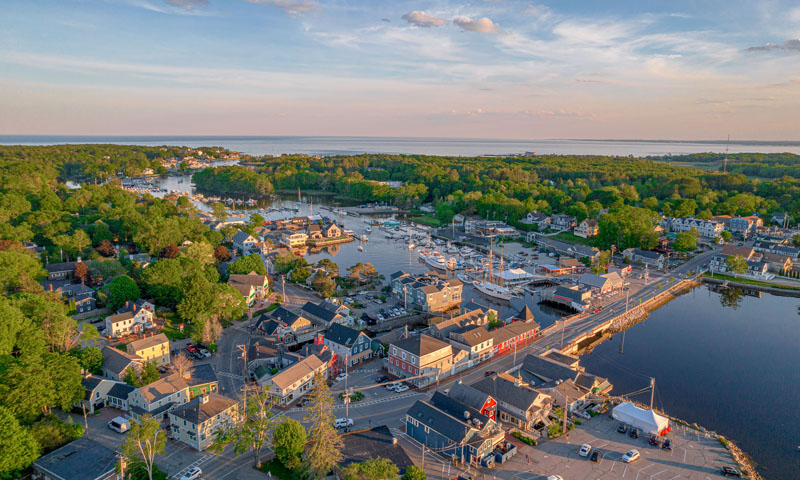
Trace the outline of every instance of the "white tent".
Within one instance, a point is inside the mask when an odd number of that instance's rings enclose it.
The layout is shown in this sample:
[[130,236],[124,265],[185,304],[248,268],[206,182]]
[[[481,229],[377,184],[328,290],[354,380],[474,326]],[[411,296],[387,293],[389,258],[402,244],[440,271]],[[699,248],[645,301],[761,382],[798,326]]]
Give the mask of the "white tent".
[[642,409],[629,402],[625,402],[615,407],[612,411],[612,417],[617,420],[640,429],[645,432],[656,435],[666,429],[669,425],[669,420],[666,418],[657,414],[651,410]]

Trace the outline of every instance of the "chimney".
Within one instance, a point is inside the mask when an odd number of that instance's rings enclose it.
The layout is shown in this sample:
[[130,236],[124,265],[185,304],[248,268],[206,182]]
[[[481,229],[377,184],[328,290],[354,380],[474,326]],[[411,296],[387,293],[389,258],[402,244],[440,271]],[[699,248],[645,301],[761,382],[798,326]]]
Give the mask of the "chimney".
[[133,310],[135,313],[137,306],[136,308],[136,304],[133,304]]
[[53,284],[51,284],[53,283],[49,284],[49,290],[52,291],[53,291]]
[[393,436],[392,441],[393,446],[396,446],[398,442],[397,440],[398,439],[394,437]]
[[520,377],[516,377],[515,380],[515,386],[519,388],[521,385],[521,381]]

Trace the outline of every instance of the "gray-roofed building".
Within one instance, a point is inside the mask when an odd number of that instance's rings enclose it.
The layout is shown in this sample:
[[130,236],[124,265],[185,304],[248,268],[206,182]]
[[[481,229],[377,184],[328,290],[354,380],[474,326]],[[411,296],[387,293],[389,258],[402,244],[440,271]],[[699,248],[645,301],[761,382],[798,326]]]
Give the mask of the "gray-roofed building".
[[578,282],[582,287],[601,294],[620,289],[623,287],[623,281],[619,274],[614,272],[601,275],[597,275],[592,273],[585,273],[580,276]]
[[62,280],[67,279],[72,277],[75,267],[80,261],[76,262],[53,263],[45,265],[45,269],[48,271],[48,280]]
[[160,420],[164,418],[165,413],[174,406],[186,403],[189,399],[188,391],[189,387],[182,377],[175,373],[167,377],[164,377],[150,384],[138,388],[129,395],[129,405],[131,413],[137,418],[141,415],[145,414],[149,414]]
[[256,244],[258,240],[256,238],[245,232],[239,231],[234,235],[233,240],[233,247],[241,251],[246,254],[252,249],[254,249]]
[[473,384],[472,387],[489,395],[497,401],[499,413],[498,417],[500,421],[508,422],[524,430],[532,430],[543,426],[552,408],[553,401],[552,397],[527,385],[519,379],[504,373],[487,377]]
[[328,329],[323,338],[323,343],[330,348],[337,358],[336,362],[337,370],[347,362],[347,366],[351,367],[361,362],[372,358],[371,340],[365,333],[343,325],[334,323]]
[[82,378],[81,382],[85,390],[84,398],[80,401],[75,403],[75,406],[85,406],[87,413],[94,413],[95,409],[101,408],[105,405],[107,394],[117,382],[94,375],[87,375]]
[[116,382],[106,394],[106,405],[112,407],[125,411],[129,411],[129,396],[137,388],[122,382]]
[[484,326],[476,325],[469,325],[455,329],[449,333],[449,339],[451,344],[456,348],[461,348],[469,351],[469,359],[473,365],[489,359],[494,355],[493,342],[493,336],[488,332]]
[[567,380],[572,380],[576,386],[591,394],[606,394],[613,388],[607,379],[584,372],[577,362],[579,361],[571,356],[556,355],[551,358],[552,352],[545,355],[527,355],[520,366],[511,372],[516,372],[524,381],[536,388],[545,388]]
[[313,387],[315,375],[319,374],[324,382],[328,376],[328,366],[314,355],[312,355],[273,375],[265,375],[259,378],[258,382],[264,390],[268,390],[276,403],[281,406],[288,405],[303,396]]
[[488,394],[463,383],[459,381],[452,386],[447,394],[449,397],[477,411],[481,414],[493,420],[497,419],[497,402]]
[[115,471],[118,459],[117,455],[114,451],[99,443],[86,437],[82,437],[37,459],[33,464],[33,478],[37,480],[102,480],[116,478]]
[[451,332],[459,328],[471,325],[486,325],[488,322],[488,314],[483,310],[479,308],[464,312],[460,315],[453,317],[449,319],[445,319],[430,328],[429,333],[435,337],[443,340],[448,339]]
[[664,255],[658,252],[644,250],[637,248],[628,248],[622,252],[624,258],[628,260],[631,263],[639,263],[658,268],[662,268],[665,259]]
[[344,321],[345,317],[342,313],[344,309],[341,307],[324,301],[317,304],[308,301],[302,308],[302,312],[315,322],[327,327],[334,323],[340,323]]
[[134,368],[138,370],[142,365],[144,361],[141,357],[124,352],[112,347],[104,346],[102,350],[103,358],[103,376],[109,379],[120,381],[124,378],[125,372],[128,368]]
[[552,290],[548,290],[543,293],[543,300],[572,310],[583,311],[590,307],[592,292],[588,289],[582,289],[577,286],[559,286]]
[[213,367],[208,363],[192,365],[183,376],[183,379],[189,388],[189,399],[192,399],[203,394],[217,392],[218,388],[218,379]]
[[397,272],[393,277],[390,284],[394,293],[402,297],[407,304],[407,308],[413,308],[424,311],[447,311],[459,305],[462,299],[463,282],[457,279],[431,272],[418,276],[413,276],[407,273]]
[[354,431],[340,436],[343,444],[340,465],[343,469],[354,463],[359,463],[378,458],[386,458],[398,467],[401,476],[405,474],[406,469],[414,463],[403,448],[396,440],[387,426],[383,425],[367,430]]
[[216,432],[229,426],[238,420],[238,403],[234,400],[216,393],[211,393],[198,396],[188,402],[169,411],[170,427],[173,437],[199,451],[203,451],[214,441]]
[[389,373],[398,377],[412,377],[423,375],[423,378],[415,378],[408,381],[418,386],[425,386],[451,374],[451,368],[453,364],[453,350],[450,344],[424,334],[419,334],[391,343],[389,347],[389,354],[386,360]]

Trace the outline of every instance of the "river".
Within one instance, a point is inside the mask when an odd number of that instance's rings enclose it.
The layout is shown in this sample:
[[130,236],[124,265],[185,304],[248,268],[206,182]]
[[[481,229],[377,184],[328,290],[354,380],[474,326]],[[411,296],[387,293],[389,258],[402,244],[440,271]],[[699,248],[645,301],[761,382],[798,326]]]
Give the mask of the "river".
[[561,139],[539,140],[442,138],[292,136],[79,136],[39,135],[0,135],[0,144],[9,145],[23,144],[29,145],[76,144],[98,143],[142,145],[150,146],[173,145],[192,147],[220,146],[231,150],[253,155],[279,155],[285,153],[304,153],[314,155],[347,155],[365,153],[410,154],[457,156],[504,155],[532,152],[539,154],[649,156],[706,152],[750,152],[773,153],[788,152],[800,154],[800,142],[731,141],[729,145],[724,141],[612,140],[577,140]]
[[[619,334],[594,348],[594,352],[581,356],[581,364],[589,372],[609,378],[614,386],[613,394],[626,394],[648,386],[650,376],[656,379],[655,404],[671,415],[721,433],[734,441],[759,464],[758,470],[768,479],[799,478],[800,460],[800,416],[798,402],[800,398],[800,299],[766,294],[759,298],[731,291],[718,294],[705,285],[681,296],[653,312],[647,320],[625,331],[623,354],[623,335]],[[650,393],[635,398],[646,403],[650,401]]]

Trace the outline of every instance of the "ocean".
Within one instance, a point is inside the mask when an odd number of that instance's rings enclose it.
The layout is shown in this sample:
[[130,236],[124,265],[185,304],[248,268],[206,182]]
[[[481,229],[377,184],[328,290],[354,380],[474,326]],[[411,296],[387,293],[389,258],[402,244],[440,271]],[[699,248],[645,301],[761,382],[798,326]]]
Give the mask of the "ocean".
[[315,136],[69,136],[47,135],[0,135],[0,145],[39,145],[99,143],[144,145],[151,146],[167,145],[193,147],[218,146],[252,155],[279,155],[285,153],[302,153],[314,155],[345,155],[365,153],[408,154],[451,156],[507,155],[533,152],[539,154],[635,156],[639,157],[709,152],[722,153],[728,148],[731,153],[744,152],[776,153],[785,152],[800,154],[800,142],[789,141],[783,142],[733,141],[727,146],[725,140],[683,141],[659,140],[524,140],[402,137],[337,137]]

